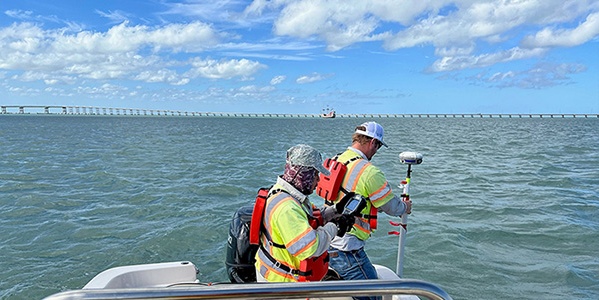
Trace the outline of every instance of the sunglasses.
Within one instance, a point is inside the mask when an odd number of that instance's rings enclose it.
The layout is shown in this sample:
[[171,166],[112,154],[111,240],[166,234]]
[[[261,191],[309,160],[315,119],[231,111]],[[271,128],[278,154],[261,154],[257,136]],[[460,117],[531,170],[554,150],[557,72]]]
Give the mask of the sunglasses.
[[377,150],[379,149],[383,146],[382,142],[378,141],[380,140],[374,139],[373,139],[377,148]]

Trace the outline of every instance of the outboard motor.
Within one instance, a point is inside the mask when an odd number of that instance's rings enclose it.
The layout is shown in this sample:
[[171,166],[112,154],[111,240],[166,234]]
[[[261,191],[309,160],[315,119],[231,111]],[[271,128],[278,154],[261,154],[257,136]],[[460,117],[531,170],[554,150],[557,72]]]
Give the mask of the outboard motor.
[[229,279],[232,283],[243,283],[256,282],[255,260],[255,256],[258,249],[258,245],[250,245],[249,240],[250,223],[252,216],[253,206],[245,206],[240,208],[236,211],[230,224],[229,233],[227,244],[226,266]]

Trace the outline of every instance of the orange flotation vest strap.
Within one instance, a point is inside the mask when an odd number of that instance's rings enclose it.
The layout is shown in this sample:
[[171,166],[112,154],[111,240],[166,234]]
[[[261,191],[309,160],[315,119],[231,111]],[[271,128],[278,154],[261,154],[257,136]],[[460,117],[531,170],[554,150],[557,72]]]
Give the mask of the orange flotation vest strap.
[[319,281],[324,278],[328,271],[328,267],[329,259],[328,251],[326,251],[318,257],[308,258],[300,262],[300,269],[293,269],[279,262],[260,244],[260,248],[263,254],[274,264],[280,269],[290,274],[297,275],[300,282],[315,281]]
[[[300,281],[318,281],[322,279],[328,271],[328,264],[329,260],[328,251],[317,257],[313,258],[309,258],[301,261],[299,270],[290,268],[276,260],[263,246],[260,242],[260,234],[264,233],[270,244],[275,247],[286,249],[285,245],[280,244],[273,242],[271,237],[264,228],[263,221],[266,204],[266,200],[271,195],[285,190],[278,189],[269,194],[270,188],[260,188],[257,195],[250,223],[249,240],[251,245],[260,245],[261,250],[270,261],[284,271],[291,274],[297,275]],[[324,223],[320,210],[314,210],[313,216],[308,215],[308,219],[310,226],[315,229],[325,224]]]
[[262,224],[262,221],[268,196],[270,188],[260,188],[255,201],[251,219],[250,223],[249,238],[249,243],[252,245],[259,245],[259,241]]
[[370,226],[371,230],[375,230],[377,229],[378,221],[377,212],[378,212],[377,208],[373,207],[375,206],[371,204],[370,210],[369,214],[362,214],[358,216],[367,220]]

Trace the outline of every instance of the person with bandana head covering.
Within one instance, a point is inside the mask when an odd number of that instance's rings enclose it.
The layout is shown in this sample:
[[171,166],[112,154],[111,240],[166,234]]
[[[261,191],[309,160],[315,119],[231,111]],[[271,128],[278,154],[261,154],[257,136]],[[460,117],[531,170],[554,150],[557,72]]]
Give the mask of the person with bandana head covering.
[[335,207],[317,208],[310,201],[308,197],[315,189],[319,180],[319,173],[330,174],[324,167],[321,154],[315,149],[308,145],[301,144],[290,148],[287,152],[285,168],[283,173],[269,191],[266,202],[260,238],[260,247],[256,254],[256,269],[257,281],[282,282],[311,281],[317,281],[322,279],[328,270],[328,250],[331,240],[340,233],[345,233],[353,224],[354,217],[338,214]]

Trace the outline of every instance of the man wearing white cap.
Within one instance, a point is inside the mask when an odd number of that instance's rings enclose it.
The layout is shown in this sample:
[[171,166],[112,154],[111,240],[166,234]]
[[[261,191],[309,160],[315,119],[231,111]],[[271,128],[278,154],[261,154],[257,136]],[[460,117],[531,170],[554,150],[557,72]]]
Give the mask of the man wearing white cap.
[[[353,228],[341,237],[335,237],[329,250],[330,259],[329,266],[337,272],[343,280],[377,279],[377,273],[364,250],[365,242],[376,228],[377,224],[377,212],[381,211],[393,216],[399,216],[406,212],[411,213],[411,201],[402,201],[400,197],[394,195],[388,182],[381,170],[370,162],[372,158],[382,146],[388,147],[383,138],[384,132],[383,127],[375,122],[366,122],[357,127],[352,137],[352,145],[344,152],[337,155],[332,159],[346,165],[347,169],[343,179],[337,200],[342,199],[345,194],[352,192],[361,195],[367,199],[367,205],[361,212],[360,216],[356,218]],[[356,299],[376,299],[365,297],[356,297]]]
[[258,281],[283,282],[308,281],[317,281],[322,279],[328,271],[328,256],[327,251],[331,241],[337,234],[342,234],[351,228],[354,218],[348,215],[339,215],[334,207],[324,207],[318,210],[307,197],[316,189],[320,173],[328,175],[329,171],[323,167],[322,155],[315,149],[308,145],[301,144],[290,148],[287,154],[284,174],[278,177],[276,183],[269,191],[264,209],[263,228],[260,237],[260,247],[256,255],[256,273]]

